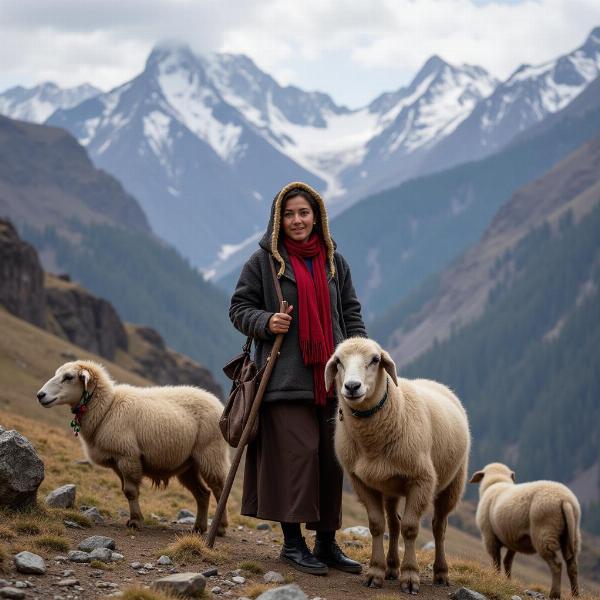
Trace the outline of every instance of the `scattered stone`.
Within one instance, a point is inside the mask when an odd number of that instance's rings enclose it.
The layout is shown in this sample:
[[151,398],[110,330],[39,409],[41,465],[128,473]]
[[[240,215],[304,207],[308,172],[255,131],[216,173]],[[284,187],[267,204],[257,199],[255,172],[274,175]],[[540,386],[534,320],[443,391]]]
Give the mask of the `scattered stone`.
[[261,540],[257,540],[256,543],[258,545],[263,545],[264,542]]
[[284,578],[280,573],[273,571],[269,571],[263,575],[263,581],[266,583],[282,583],[284,582]]
[[173,564],[171,558],[165,555],[161,555],[157,561],[157,564],[162,565],[171,565]]
[[217,576],[218,574],[218,568],[215,567],[202,572],[203,576],[208,578],[209,577]]
[[111,561],[114,562],[119,562],[123,560],[124,560],[124,555],[116,552],[112,552],[111,557]]
[[44,478],[44,465],[31,443],[23,436],[15,430],[0,432],[0,506],[12,509],[22,510],[36,504],[37,491]]
[[65,577],[70,577],[74,575],[74,570],[68,569],[70,570],[65,570],[62,572],[62,576]]
[[434,550],[435,548],[435,542],[433,541],[428,541],[422,546],[422,550]]
[[222,589],[220,587],[216,586],[214,586],[214,587],[210,589],[211,593],[217,595],[222,593]]
[[178,519],[176,521],[177,524],[195,524],[196,519],[194,518],[196,517],[186,517]]
[[152,585],[153,588],[173,593],[177,595],[196,597],[201,596],[206,586],[206,578],[200,573],[187,572],[170,575],[155,581]]
[[272,528],[270,524],[266,523],[259,523],[256,527],[257,530],[266,531],[272,531]]
[[357,535],[363,537],[370,537],[370,531],[368,527],[362,526],[355,526],[349,527],[343,530],[344,533]]
[[178,513],[176,520],[182,519],[185,518],[191,518],[195,519],[196,517],[195,513],[187,509],[180,509]]
[[143,566],[144,569],[149,570],[153,570],[154,568],[153,564],[151,563],[145,563]]
[[241,530],[240,531],[244,529],[244,526],[240,525],[237,527],[237,530]]
[[68,578],[64,579],[61,579],[55,584],[61,587],[70,587],[74,586],[79,585],[79,580],[74,578]]
[[129,512],[121,508],[119,508],[117,512],[120,518],[121,517],[129,517]]
[[112,551],[105,547],[97,547],[92,550],[89,555],[90,560],[99,560],[106,563],[111,561],[112,555]]
[[232,581],[228,580],[223,580],[223,585],[225,585],[229,587],[235,587],[236,584]]
[[68,561],[68,557],[61,555],[56,555],[53,560],[56,562],[64,562]]
[[525,590],[525,594],[529,596],[534,598],[543,599],[545,598],[544,594],[541,593],[537,591],[531,590]]
[[90,562],[90,553],[76,550],[68,552],[68,560],[72,562],[82,563],[86,563]]
[[344,542],[344,545],[347,547],[362,548],[365,546],[360,541],[352,540]]
[[4,579],[0,579],[0,588],[1,588],[5,587],[10,586],[10,582]]
[[237,575],[239,576],[236,576],[232,577],[232,581],[236,584],[244,584],[246,580],[244,577]]
[[131,568],[132,568],[136,570],[142,568],[142,564],[141,562],[135,561],[130,564]]
[[522,598],[521,597],[517,595],[513,595],[512,597],[511,595],[511,600],[522,600]]
[[6,587],[0,588],[0,598],[6,598],[16,600],[20,600],[25,598],[25,593],[23,590],[13,587],[8,586]]
[[64,520],[63,522],[66,527],[76,529],[83,529],[83,526],[73,521],[68,520]]
[[96,507],[91,507],[83,511],[83,515],[87,517],[97,524],[101,524],[104,523],[104,519],[99,512]]
[[76,487],[74,484],[67,484],[55,489],[46,496],[45,501],[47,506],[51,508],[71,508],[75,505]]
[[308,597],[298,585],[294,583],[295,584],[284,585],[268,591],[264,592],[258,596],[257,600],[309,600]]
[[448,594],[452,600],[487,600],[486,596],[483,595],[477,592],[465,587],[460,587],[460,588]]
[[17,554],[14,558],[17,571],[21,573],[40,574],[44,574],[46,571],[45,563],[42,557],[27,551],[24,551]]
[[141,568],[137,570],[137,575],[144,575],[149,573],[150,571],[144,568]]
[[107,548],[114,551],[116,545],[114,539],[104,536],[95,535],[97,536],[92,536],[81,541],[78,547],[80,551],[81,550],[85,552],[90,552],[96,548]]
[[24,589],[28,587],[28,585],[24,582],[20,581],[16,581],[14,585],[14,587],[21,589]]

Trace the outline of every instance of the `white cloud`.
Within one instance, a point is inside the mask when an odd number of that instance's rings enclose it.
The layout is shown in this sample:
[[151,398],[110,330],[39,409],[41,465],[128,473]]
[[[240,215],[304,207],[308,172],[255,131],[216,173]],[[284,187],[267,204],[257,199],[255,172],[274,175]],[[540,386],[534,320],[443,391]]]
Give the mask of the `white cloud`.
[[[409,73],[413,73],[434,53],[453,63],[479,64],[504,79],[523,62],[540,63],[579,46],[593,26],[600,25],[600,3],[596,0],[536,0],[475,2],[471,0],[302,0],[119,0],[0,0],[0,37],[3,41],[0,56],[0,87],[18,83],[28,84],[51,79],[64,86],[88,81],[106,89],[117,85],[139,73],[152,46],[162,38],[183,40],[200,52],[218,50],[245,53],[279,80],[312,90],[318,86],[337,98],[355,105],[382,90],[380,82],[389,80],[391,90]],[[362,86],[347,86],[352,72]]]

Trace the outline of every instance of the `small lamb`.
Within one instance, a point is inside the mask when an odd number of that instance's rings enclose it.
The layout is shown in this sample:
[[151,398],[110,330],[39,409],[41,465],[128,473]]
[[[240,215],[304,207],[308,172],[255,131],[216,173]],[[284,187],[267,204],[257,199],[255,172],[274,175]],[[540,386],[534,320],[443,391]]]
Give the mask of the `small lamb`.
[[504,559],[505,574],[510,578],[513,559],[516,552],[530,554],[537,553],[547,562],[552,574],[550,598],[560,598],[562,562],[557,555],[559,548],[565,561],[573,595],[579,595],[577,555],[580,549],[580,508],[576,496],[565,485],[551,481],[538,481],[516,484],[514,472],[502,463],[490,463],[482,470],[473,473],[470,483],[480,483],[480,499],[476,515],[477,524],[481,532],[484,544],[491,557],[496,570],[500,572],[501,549],[504,545],[507,549]]
[[[194,531],[206,532],[210,489],[219,500],[229,468],[228,448],[220,432],[218,424],[223,408],[217,397],[205,390],[189,386],[138,387],[115,383],[101,364],[86,359],[62,364],[36,395],[40,403],[45,408],[62,404],[70,406],[75,417],[71,424],[76,432],[81,431],[84,448],[91,462],[113,469],[120,479],[123,492],[129,502],[130,516],[127,527],[142,528],[143,518],[138,500],[140,483],[145,475],[157,485],[166,485],[170,477],[175,476],[193,495],[197,503],[197,513]],[[225,513],[219,533],[224,534],[228,521]]]

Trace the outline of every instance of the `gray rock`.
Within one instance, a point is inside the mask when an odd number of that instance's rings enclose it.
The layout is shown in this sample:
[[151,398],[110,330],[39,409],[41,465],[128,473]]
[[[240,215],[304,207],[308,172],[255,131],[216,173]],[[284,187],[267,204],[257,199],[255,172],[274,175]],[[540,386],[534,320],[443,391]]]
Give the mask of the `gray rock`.
[[90,553],[76,550],[68,552],[68,560],[72,562],[82,563],[86,563],[90,562]]
[[217,576],[218,574],[218,568],[214,567],[202,572],[202,574],[206,577],[210,577]]
[[83,514],[97,524],[101,524],[104,523],[104,519],[99,512],[96,507],[91,507],[82,512]]
[[244,584],[246,580],[244,577],[238,575],[233,577],[232,576],[232,581],[236,584]]
[[149,570],[153,570],[154,568],[153,564],[151,563],[145,563],[143,566],[144,569]]
[[66,556],[61,555],[57,555],[55,556],[54,556],[53,560],[57,562],[64,562],[68,561],[68,557]]
[[512,597],[511,595],[511,600],[522,600],[522,598],[521,597],[517,595],[513,595]]
[[83,529],[83,526],[73,521],[68,520],[64,520],[63,522],[66,527],[76,529]]
[[303,591],[297,584],[289,584],[264,592],[258,596],[257,600],[309,600],[308,596]]
[[55,489],[46,496],[45,501],[47,506],[51,508],[71,508],[75,505],[76,487],[74,484],[67,484]]
[[40,556],[27,551],[24,551],[17,554],[14,558],[16,568],[18,572],[28,574],[26,573],[37,574],[44,574],[46,570],[44,559]]
[[157,564],[162,565],[171,565],[173,564],[171,558],[165,555],[161,555],[157,561]]
[[235,587],[236,584],[232,581],[228,580],[223,580],[223,585],[225,585],[229,587]]
[[266,583],[282,583],[284,582],[284,578],[280,573],[273,571],[269,571],[263,575],[263,581]]
[[531,590],[525,590],[525,594],[531,597],[539,599],[543,599],[545,598],[544,594],[541,593],[537,591]]
[[487,597],[475,591],[465,587],[460,587],[460,588],[451,593],[449,593],[449,597],[453,600],[487,600]]
[[203,593],[206,586],[206,578],[200,573],[187,572],[174,574],[155,581],[152,585],[155,589],[166,591],[178,595],[193,597],[200,597]]
[[434,550],[435,548],[435,542],[433,541],[428,541],[422,546],[422,550]]
[[222,593],[222,589],[218,586],[214,586],[211,590],[210,589],[211,593],[217,595]]
[[256,527],[257,530],[266,531],[272,531],[272,528],[270,524],[266,523],[259,523]]
[[35,504],[37,499],[37,491],[44,478],[44,465],[34,448],[27,439],[15,430],[10,430],[0,433],[0,507],[22,510]]
[[124,555],[121,554],[116,552],[112,552],[111,557],[111,561],[114,562],[119,562],[123,560],[124,560]]
[[136,570],[142,568],[142,563],[138,561],[137,561],[130,563],[131,568],[135,569]]
[[90,560],[99,560],[106,563],[111,561],[112,554],[111,550],[105,547],[95,547],[90,553]]
[[6,598],[15,600],[19,600],[25,598],[25,593],[23,590],[13,587],[8,586],[6,587],[0,588],[0,598]]
[[66,578],[67,577],[71,577],[74,575],[74,571],[70,569],[69,570],[65,570],[62,572],[62,576]]
[[345,533],[357,535],[363,537],[370,537],[370,531],[368,527],[362,526],[356,526],[352,527],[344,528],[343,532]]
[[0,588],[6,587],[10,586],[10,582],[9,581],[4,579],[0,579]]
[[116,545],[114,539],[108,537],[96,535],[82,540],[78,546],[79,550],[86,552],[90,552],[96,548],[107,548],[114,551]]
[[69,587],[79,585],[79,580],[74,578],[70,578],[66,579],[62,579],[60,580],[55,584],[61,587]]
[[5,428],[4,427],[0,425],[0,435],[5,432]]
[[178,524],[195,524],[196,519],[194,518],[196,517],[184,517],[179,519],[175,522]]
[[118,512],[119,517],[129,517],[129,512],[123,509],[124,508],[119,508],[117,512]]
[[180,509],[178,513],[176,520],[179,520],[185,518],[191,518],[195,519],[196,517],[195,513],[187,509]]

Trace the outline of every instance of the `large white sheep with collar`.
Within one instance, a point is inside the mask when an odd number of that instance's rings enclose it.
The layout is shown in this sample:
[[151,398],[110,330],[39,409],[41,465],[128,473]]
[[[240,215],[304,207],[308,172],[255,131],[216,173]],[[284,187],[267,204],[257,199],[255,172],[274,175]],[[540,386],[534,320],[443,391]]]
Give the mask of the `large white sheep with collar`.
[[[399,571],[398,541],[400,531],[406,545],[400,572],[401,589],[416,594],[420,586],[419,570],[416,557],[415,544],[421,518],[431,503],[434,509],[433,530],[435,542],[434,583],[448,586],[448,570],[443,547],[448,514],[454,509],[462,494],[467,471],[470,437],[466,413],[457,397],[446,387],[433,381],[398,379],[392,358],[375,341],[363,338],[350,338],[339,345],[327,364],[325,375],[327,388],[335,381],[340,401],[340,414],[336,429],[335,446],[338,459],[348,474],[359,498],[366,507],[372,539],[372,555],[365,585],[381,588],[384,578],[396,579]],[[390,535],[387,565],[384,559],[383,539],[386,510]],[[400,522],[397,511],[400,496],[406,498],[405,510]]]
[[548,565],[552,574],[550,598],[559,598],[562,566],[558,553],[560,549],[565,561],[573,595],[579,594],[577,556],[580,549],[580,508],[576,496],[565,485],[551,481],[538,481],[516,484],[514,471],[502,463],[492,463],[472,475],[471,483],[480,483],[480,499],[477,510],[476,519],[486,548],[497,571],[500,571],[501,548],[507,548],[504,560],[505,573],[510,578],[513,559],[516,552],[531,554],[538,553]]
[[[145,475],[157,485],[166,485],[170,477],[176,476],[193,495],[197,503],[197,515],[193,530],[206,531],[210,489],[219,499],[229,468],[228,448],[220,432],[218,424],[223,408],[217,397],[205,390],[189,386],[138,387],[115,383],[101,364],[86,359],[63,364],[37,394],[40,404],[45,407],[67,404],[75,411],[85,449],[92,463],[113,469],[120,478],[124,494],[129,502],[130,518],[126,525],[141,529],[143,519],[138,500],[140,483]],[[225,514],[219,533],[223,534],[228,522]]]

